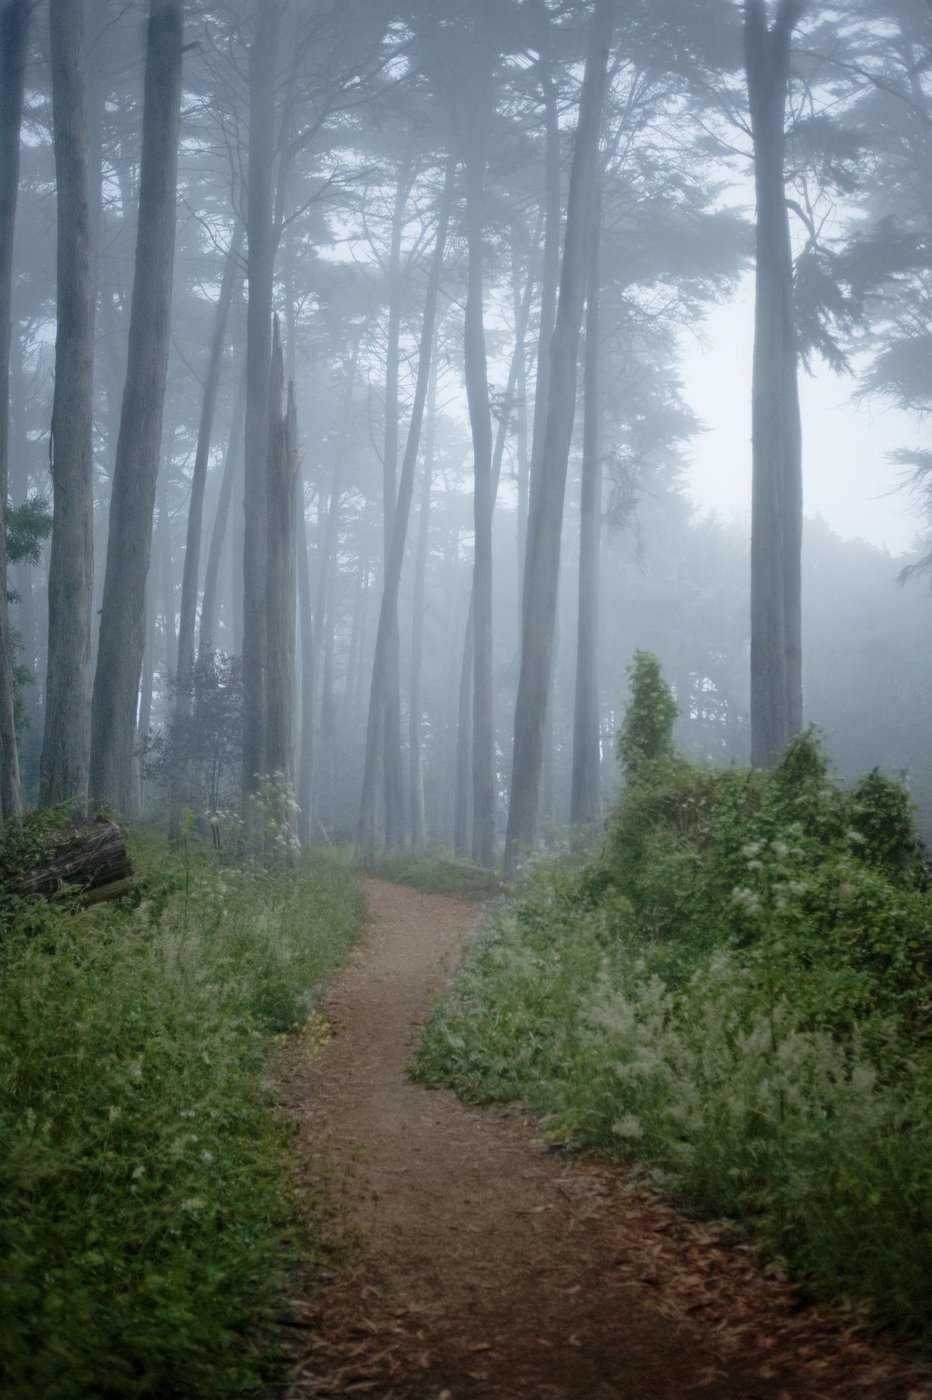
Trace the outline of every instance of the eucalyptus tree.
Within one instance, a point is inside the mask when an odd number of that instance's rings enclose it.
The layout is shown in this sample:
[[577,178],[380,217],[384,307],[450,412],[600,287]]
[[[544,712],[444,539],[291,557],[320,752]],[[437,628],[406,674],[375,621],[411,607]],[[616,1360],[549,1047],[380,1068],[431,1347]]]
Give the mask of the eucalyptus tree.
[[545,721],[550,686],[565,485],[575,409],[578,347],[590,253],[602,108],[607,81],[608,53],[615,21],[614,0],[596,0],[590,27],[570,181],[558,308],[551,348],[550,389],[538,495],[530,517],[523,589],[523,622],[520,669],[515,712],[513,767],[505,851],[505,871],[514,871],[522,850],[532,843],[536,833]]
[[417,379],[393,518],[391,546],[386,561],[370,693],[365,765],[357,831],[356,860],[363,865],[371,864],[374,853],[374,813],[379,751],[383,741],[392,643],[398,632],[398,595],[412,499],[422,424],[428,389],[438,302],[454,188],[455,160],[451,157],[447,161],[440,199],[434,245],[427,283],[418,352]]
[[779,0],[771,18],[765,0],[744,0],[745,65],[753,147],[756,202],[755,245],[755,322],[752,381],[751,712],[752,764],[770,767],[802,724],[801,619],[802,449],[798,386],[798,353],[794,300],[793,260],[786,195],[785,131],[793,32],[806,10],[806,0]]
[[128,361],[113,477],[106,566],[91,721],[90,792],[97,801],[112,801],[120,811],[132,806],[132,765],[137,695],[144,647],[145,595],[162,424],[162,413],[168,355],[176,212],[175,205],[181,93],[183,16],[181,0],[151,0],[147,40],[137,243],[129,333]]
[[284,0],[257,0],[253,10],[253,36],[249,54],[249,128],[246,219],[248,300],[246,350],[244,595],[243,670],[244,710],[243,741],[243,784],[244,814],[248,829],[256,825],[252,799],[261,776],[266,772],[266,618],[268,505],[266,492],[269,436],[273,282],[276,245],[274,215],[275,93]]
[[6,509],[8,490],[9,391],[13,241],[19,179],[20,134],[26,58],[32,6],[31,0],[4,0],[0,9],[0,822],[18,818],[22,811],[14,707],[13,646],[7,598]]
[[94,284],[92,265],[92,225],[87,133],[84,14],[83,0],[50,0],[50,27],[57,208],[57,279],[55,383],[50,457],[54,494],[54,514],[48,584],[49,629],[43,748],[40,766],[39,802],[86,801],[90,739],[91,659],[91,613],[93,586],[93,466],[92,447]]

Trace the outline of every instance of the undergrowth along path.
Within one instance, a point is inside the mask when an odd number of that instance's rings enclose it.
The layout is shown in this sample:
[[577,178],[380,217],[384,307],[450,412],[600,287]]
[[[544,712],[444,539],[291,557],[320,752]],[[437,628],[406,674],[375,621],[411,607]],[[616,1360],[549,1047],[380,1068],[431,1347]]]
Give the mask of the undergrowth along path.
[[818,1396],[913,1400],[932,1393],[915,1372],[838,1318],[807,1308],[790,1285],[760,1273],[752,1250],[729,1244],[718,1227],[686,1220],[627,1171],[552,1149],[519,1114],[464,1107],[452,1094],[421,1088],[406,1076],[412,1045],[475,922],[474,907],[463,901],[369,879],[370,927],[306,1034],[290,1043],[281,1069],[281,1098],[298,1119],[303,1187],[315,1216],[327,1211],[332,1252],[323,1278],[312,1271],[285,1318],[295,1339],[288,1400],[372,1394],[386,1400],[533,1397],[537,1400],[663,1400],[706,1395],[721,1400],[814,1400]]

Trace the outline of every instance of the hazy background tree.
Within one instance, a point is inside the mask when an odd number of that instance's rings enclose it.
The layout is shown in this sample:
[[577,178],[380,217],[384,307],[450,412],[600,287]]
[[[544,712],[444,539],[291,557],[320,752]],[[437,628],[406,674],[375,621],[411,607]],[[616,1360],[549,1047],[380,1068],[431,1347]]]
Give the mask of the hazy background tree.
[[137,696],[145,642],[145,599],[162,428],[162,410],[168,359],[176,216],[175,203],[182,67],[182,0],[152,0],[148,29],[137,240],[126,377],[114,469],[100,633],[93,695],[90,776],[91,795],[98,801],[112,801],[119,811],[132,810],[132,768]]
[[48,581],[48,653],[43,750],[40,766],[39,799],[44,803],[71,801],[83,806],[87,796],[90,747],[91,632],[94,558],[93,543],[93,356],[95,291],[93,269],[83,0],[51,0],[49,13],[57,208],[57,261],[55,383],[49,456],[54,495],[54,513]]

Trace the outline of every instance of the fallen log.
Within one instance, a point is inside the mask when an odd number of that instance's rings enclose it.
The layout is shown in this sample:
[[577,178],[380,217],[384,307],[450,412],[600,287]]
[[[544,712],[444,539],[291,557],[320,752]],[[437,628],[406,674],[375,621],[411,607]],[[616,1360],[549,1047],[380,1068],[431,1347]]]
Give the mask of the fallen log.
[[29,872],[9,886],[11,892],[19,897],[40,896],[50,899],[74,898],[84,903],[94,903],[120,897],[131,889],[132,866],[126,850],[124,834],[116,823],[100,818],[93,821],[71,826],[57,833],[53,843],[45,847]]

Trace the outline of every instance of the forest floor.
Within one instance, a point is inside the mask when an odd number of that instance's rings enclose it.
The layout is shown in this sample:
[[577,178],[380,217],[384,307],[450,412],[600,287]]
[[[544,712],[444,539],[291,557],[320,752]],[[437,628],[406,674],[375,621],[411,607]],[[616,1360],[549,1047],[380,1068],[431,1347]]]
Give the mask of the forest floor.
[[474,924],[475,908],[463,901],[369,880],[370,928],[305,1034],[289,1043],[280,1068],[280,1098],[298,1122],[302,1193],[329,1236],[325,1263],[295,1281],[285,1321],[294,1340],[290,1379],[280,1392],[292,1400],[348,1395],[453,1400],[525,1397],[548,1400],[707,1396],[730,1400],[813,1400],[819,1396],[911,1400],[932,1394],[928,1381],[892,1352],[867,1339],[855,1319],[810,1307],[795,1287],[763,1270],[752,1249],[729,1238],[725,1227],[693,1221],[678,1213],[634,1173],[549,1146],[521,1114],[463,1106],[452,1094],[418,1087],[405,1074],[413,1043]]

